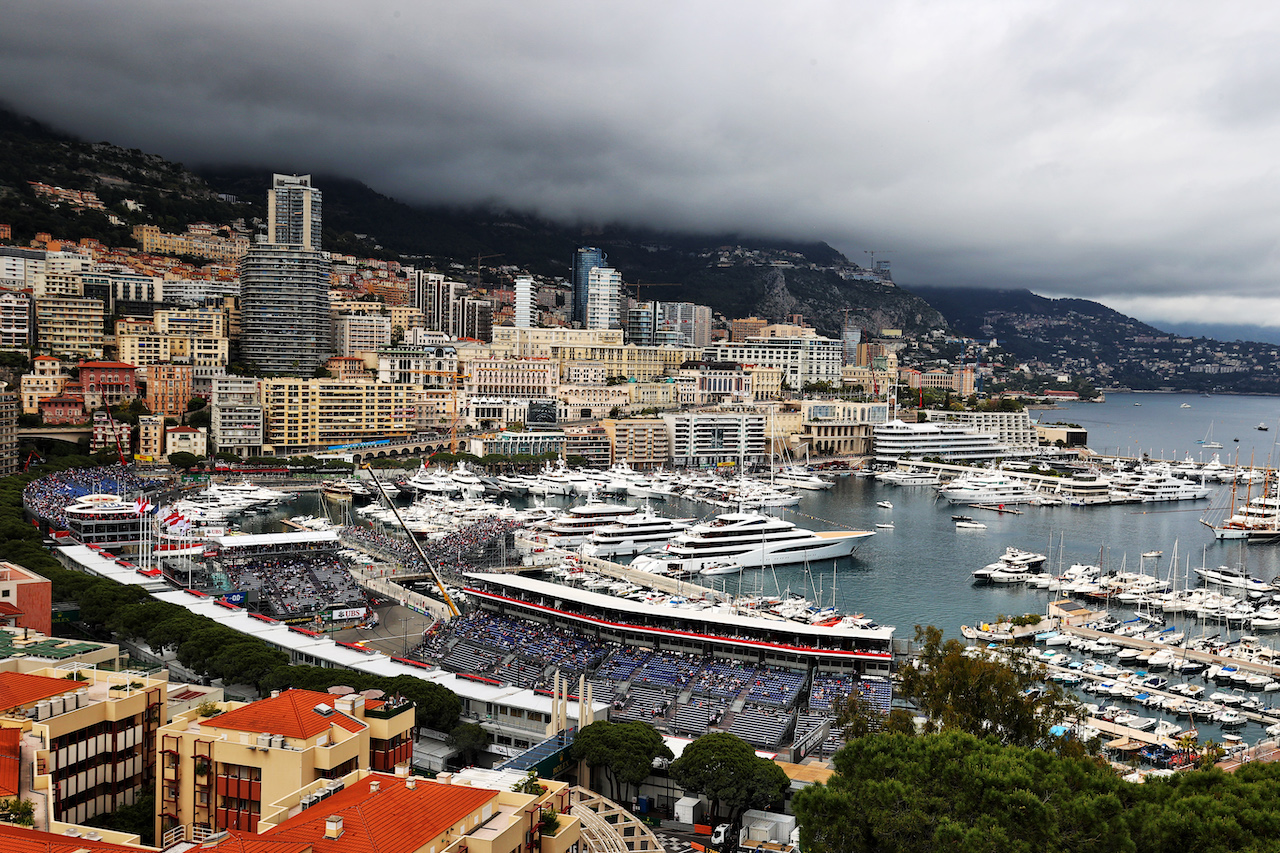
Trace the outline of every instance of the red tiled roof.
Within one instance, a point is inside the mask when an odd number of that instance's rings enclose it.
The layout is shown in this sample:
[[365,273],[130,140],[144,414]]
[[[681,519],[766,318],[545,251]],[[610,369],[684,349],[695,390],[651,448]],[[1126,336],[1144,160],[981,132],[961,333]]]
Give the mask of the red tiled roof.
[[[446,785],[419,779],[414,790],[407,789],[404,778],[374,773],[323,801],[323,806],[311,807],[262,835],[267,839],[306,841],[313,844],[315,853],[410,853],[499,795],[497,791],[460,785]],[[343,819],[343,834],[337,839],[324,838],[326,818],[337,815]],[[378,780],[381,788],[376,792],[370,791],[370,781]]]
[[0,796],[15,797],[19,795],[20,781],[19,771],[20,767],[20,741],[22,729],[14,727],[0,728]]
[[20,615],[24,612],[12,604],[8,602],[0,602],[0,616],[7,616]]
[[327,717],[314,711],[315,705],[324,704],[332,708],[337,697],[331,694],[305,690],[294,689],[283,692],[280,696],[261,700],[232,711],[200,721],[205,726],[279,735],[297,738],[309,738],[324,732],[333,724],[356,733],[365,728],[365,724],[337,711]]
[[[86,840],[83,836],[74,837],[4,824],[0,824],[0,849],[8,853],[75,853],[75,851],[87,851],[87,853],[139,853],[141,848],[136,846]],[[280,853],[292,853],[284,848],[269,848]],[[246,847],[245,853],[252,853]],[[261,853],[266,853],[263,847]],[[253,853],[260,853],[256,849]]]
[[80,682],[16,672],[0,672],[0,711],[6,711],[28,705],[37,701],[77,689],[82,686]]
[[95,361],[93,362],[85,362],[79,365],[82,370],[86,368],[91,369],[100,369],[117,368],[136,369],[136,365],[118,362]]

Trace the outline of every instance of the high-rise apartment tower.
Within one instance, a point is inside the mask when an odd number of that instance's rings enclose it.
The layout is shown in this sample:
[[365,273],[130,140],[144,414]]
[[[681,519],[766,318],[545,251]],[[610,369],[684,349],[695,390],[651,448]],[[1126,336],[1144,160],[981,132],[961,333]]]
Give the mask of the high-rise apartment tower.
[[591,269],[606,266],[607,257],[601,249],[590,247],[581,247],[575,254],[572,267],[572,321],[582,328],[587,328],[588,283]]

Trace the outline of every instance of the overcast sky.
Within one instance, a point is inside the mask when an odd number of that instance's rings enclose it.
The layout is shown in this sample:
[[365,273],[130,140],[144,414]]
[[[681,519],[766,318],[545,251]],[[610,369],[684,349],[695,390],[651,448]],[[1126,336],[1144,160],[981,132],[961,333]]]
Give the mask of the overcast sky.
[[1180,2],[753,2],[356,2],[41,2],[7,3],[0,32],[0,99],[61,128],[185,161],[251,163],[282,171],[342,172],[405,201],[496,203],[570,221],[620,220],[671,228],[726,230],[827,241],[861,263],[866,249],[886,252],[900,284],[1027,287],[1044,294],[1090,297],[1148,321],[1280,322],[1280,252],[1280,4]]

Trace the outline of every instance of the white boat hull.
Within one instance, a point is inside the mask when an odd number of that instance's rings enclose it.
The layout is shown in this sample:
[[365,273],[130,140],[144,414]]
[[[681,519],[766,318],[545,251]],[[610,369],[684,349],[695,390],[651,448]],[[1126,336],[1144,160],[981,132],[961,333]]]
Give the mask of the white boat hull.
[[798,564],[850,556],[860,540],[875,534],[868,530],[847,533],[833,533],[807,540],[803,548],[798,547],[795,540],[758,545],[732,554],[721,553],[688,557],[669,553],[641,556],[632,564],[633,568],[646,571],[677,572],[699,571],[704,574],[721,574],[734,573],[745,569]]

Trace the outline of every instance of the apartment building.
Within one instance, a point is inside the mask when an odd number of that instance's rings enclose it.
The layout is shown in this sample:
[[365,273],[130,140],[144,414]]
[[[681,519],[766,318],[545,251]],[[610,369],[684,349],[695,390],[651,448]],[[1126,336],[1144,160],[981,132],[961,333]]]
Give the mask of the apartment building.
[[611,447],[611,461],[615,463],[624,461],[637,470],[647,470],[670,464],[671,458],[671,440],[665,423],[659,418],[636,419],[603,419],[600,425],[609,439]]
[[179,417],[187,411],[187,407],[194,396],[194,369],[191,365],[162,363],[147,366],[146,396],[145,400],[150,411],[155,414]]
[[554,361],[542,359],[498,358],[480,358],[466,361],[464,370],[466,374],[465,387],[468,396],[491,397],[516,397],[528,399],[544,399],[553,397],[558,386],[560,374],[559,367]]
[[128,268],[114,265],[96,265],[80,274],[83,297],[101,299],[108,315],[134,315],[149,316],[163,301],[163,279],[138,273]]
[[925,410],[926,422],[960,425],[980,435],[992,436],[1011,449],[1020,451],[1034,450],[1039,444],[1037,431],[1028,411],[1011,412],[989,411],[951,411]]
[[39,399],[38,410],[43,424],[51,426],[82,423],[85,419],[85,405],[83,397],[76,395],[59,395]]
[[678,389],[678,397],[680,405],[693,405],[697,406],[753,402],[752,376],[739,368],[701,366],[680,369],[675,374],[675,383]]
[[39,404],[41,400],[60,395],[71,377],[64,371],[63,364],[59,359],[45,355],[41,355],[33,357],[31,372],[20,376],[20,387],[22,413],[33,414],[39,411]]
[[90,452],[106,449],[116,451],[127,456],[132,444],[134,433],[134,427],[130,424],[117,422],[112,419],[106,411],[95,411],[91,423]]
[[207,258],[217,261],[235,262],[249,250],[250,242],[248,235],[226,229],[218,228],[207,223],[195,223],[188,226],[186,233],[178,234],[163,232],[155,225],[136,225],[133,230],[133,236],[145,253],[174,255]]
[[343,314],[335,318],[335,342],[338,353],[343,356],[354,356],[365,353],[374,353],[391,345],[393,324],[389,316],[377,314]]
[[761,331],[769,324],[767,320],[753,316],[746,318],[734,319],[730,321],[730,340],[734,342],[745,342],[750,338],[760,335]]
[[263,408],[260,393],[261,380],[253,377],[221,377],[213,380],[211,398],[211,442],[215,451],[233,453],[242,457],[261,456],[264,431]]
[[7,561],[0,563],[0,629],[30,629],[46,636],[52,634],[52,586],[51,581],[22,566]]
[[[538,794],[518,791],[526,776],[519,772],[470,769],[458,774],[442,773],[434,781],[413,776],[407,767],[397,767],[394,774],[358,770],[338,779],[319,779],[272,803],[264,803],[256,834],[234,829],[224,834],[209,835],[204,827],[179,825],[159,836],[170,843],[203,842],[199,848],[214,853],[276,850],[315,853],[349,853],[353,851],[398,851],[402,853],[574,853],[587,849],[582,837],[581,818],[569,814],[571,803],[568,783],[538,779]],[[596,834],[606,834],[610,849],[625,850],[631,842],[623,839],[624,830],[615,830],[596,817]],[[541,819],[545,812],[558,815],[554,830]],[[83,853],[97,853],[98,848],[85,846]]]
[[158,464],[164,461],[164,417],[160,415],[141,415],[138,419],[138,446],[136,460],[144,464]]
[[415,705],[404,699],[371,700],[356,692],[343,696],[294,688],[253,703],[224,702],[216,704],[216,714],[197,708],[179,715],[157,731],[161,763],[156,784],[157,839],[179,827],[208,831],[231,829],[258,833],[263,813],[273,805],[311,787],[324,792],[322,800],[343,788],[342,778],[361,770],[391,771],[411,760]]
[[713,344],[705,349],[703,358],[707,361],[731,361],[746,365],[759,365],[782,368],[786,382],[791,389],[799,391],[806,383],[823,382],[840,383],[843,363],[843,346],[841,341],[815,336],[785,337],[764,337],[756,336],[745,341]]
[[198,457],[204,457],[208,455],[207,439],[207,430],[202,427],[178,426],[165,429],[164,446],[164,451],[166,459],[178,453],[189,453]]
[[753,411],[708,411],[661,415],[669,436],[672,464],[679,467],[705,467],[723,464],[750,465],[766,464],[769,458],[768,443],[766,439],[766,414]]
[[593,362],[602,365],[606,376],[623,376],[642,381],[661,376],[677,369],[686,362],[702,360],[703,352],[694,348],[658,346],[591,344],[583,345],[553,344],[548,347],[550,359],[559,363],[560,375],[567,376],[569,365],[578,362]]
[[[113,672],[78,663],[62,667],[0,672],[0,728],[22,728],[26,733],[23,739],[34,750],[34,776],[29,796],[44,796],[47,813],[52,820],[77,824],[135,803],[155,782],[156,732],[166,715],[167,680],[132,671]],[[106,649],[96,644],[79,644],[86,651]]]
[[439,344],[432,346],[403,346],[387,348],[378,352],[378,382],[418,384],[431,388],[451,388],[460,382],[461,376],[456,348],[450,344]]
[[595,424],[586,425],[566,426],[564,432],[566,438],[565,457],[579,456],[586,460],[589,466],[601,469],[606,468],[612,463],[612,447],[609,436],[602,426]]
[[7,383],[0,382],[0,477],[16,474],[23,468],[24,463],[19,451],[18,418],[20,405],[18,395],[6,391]]
[[136,375],[136,368],[132,363],[96,361],[87,361],[79,363],[79,383],[87,406],[91,408],[102,406],[113,406],[136,399],[138,395],[138,385]]
[[0,295],[0,350],[9,350],[26,351],[30,349],[34,341],[33,302],[31,293],[18,291],[2,291]]
[[888,422],[889,408],[886,402],[854,402],[838,400],[804,400],[800,402],[801,418],[800,440],[808,444],[812,453],[823,455],[870,455],[872,448],[874,427]]
[[493,328],[491,348],[496,357],[551,358],[553,347],[621,346],[624,342],[623,330],[617,329],[574,329],[565,327],[529,328],[501,326]]
[[78,296],[40,296],[35,299],[37,347],[42,353],[53,354],[69,358],[101,358],[103,354],[104,307],[102,300],[82,298]]
[[558,417],[559,421],[569,421],[591,419],[596,420],[608,416],[613,409],[625,410],[631,405],[631,392],[628,384],[613,385],[560,385],[556,390]]
[[407,438],[419,429],[417,404],[423,388],[418,384],[378,383],[371,379],[355,380],[273,378],[262,380],[261,388],[264,424],[263,453],[309,453],[335,446],[387,438]]

